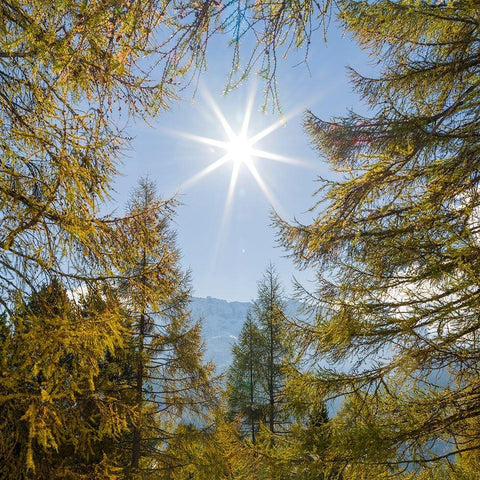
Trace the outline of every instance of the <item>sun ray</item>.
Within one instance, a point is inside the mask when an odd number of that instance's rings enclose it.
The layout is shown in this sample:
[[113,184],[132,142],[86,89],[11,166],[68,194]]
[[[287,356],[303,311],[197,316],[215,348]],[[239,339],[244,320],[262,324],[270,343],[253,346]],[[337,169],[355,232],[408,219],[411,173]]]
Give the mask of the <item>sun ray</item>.
[[282,216],[284,216],[283,208],[269,189],[264,181],[261,177],[256,167],[252,161],[247,166],[253,177],[262,191],[265,196],[274,210]]
[[203,88],[201,91],[203,96],[209,104],[222,126],[229,139],[235,138],[236,136],[233,130],[223,114],[218,106],[211,96],[207,89]]
[[228,222],[230,218],[230,212],[233,201],[233,196],[234,194],[240,168],[240,164],[234,163],[230,180],[229,187],[220,225],[218,232],[214,250],[214,256],[212,262],[215,266],[218,259],[217,254],[221,249],[220,248],[225,238],[225,235],[227,230]]
[[249,95],[242,124],[240,135],[246,138],[247,138],[248,130],[252,113],[255,96],[256,88],[252,87]]
[[183,139],[191,140],[195,142],[224,149],[226,148],[227,142],[220,140],[194,134],[188,132],[180,131],[168,128],[163,126],[158,128],[163,132],[174,137],[179,137]]
[[182,183],[181,188],[185,190],[189,188],[194,184],[204,177],[220,167],[227,162],[230,158],[228,154],[226,154],[193,176],[189,179]]
[[278,120],[273,123],[255,135],[250,139],[253,145],[260,140],[264,138],[286,124],[288,121],[297,116],[304,111],[304,106],[299,106],[299,107],[291,111],[285,116],[283,116]]
[[213,139],[208,137],[201,136],[185,132],[176,132],[176,135],[186,139],[195,141],[195,142],[204,144],[206,145],[213,146],[221,148],[225,148],[225,142],[220,140]]
[[263,150],[255,149],[251,149],[251,154],[254,156],[267,159],[273,160],[278,162],[285,163],[292,165],[297,165],[306,168],[318,168],[318,166],[309,163],[302,160],[291,157],[281,155]]
[[236,185],[240,168],[240,164],[234,162],[229,187],[225,204],[224,211],[222,219],[222,227],[223,227],[230,212],[231,206]]

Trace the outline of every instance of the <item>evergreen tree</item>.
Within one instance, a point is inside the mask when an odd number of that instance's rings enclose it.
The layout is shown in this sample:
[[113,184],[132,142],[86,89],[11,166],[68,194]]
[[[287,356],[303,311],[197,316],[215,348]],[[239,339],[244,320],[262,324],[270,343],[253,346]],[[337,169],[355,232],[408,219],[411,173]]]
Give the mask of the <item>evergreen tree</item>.
[[45,480],[55,478],[111,480],[118,477],[117,458],[110,456],[109,444],[116,442],[124,433],[134,413],[131,408],[109,393],[109,388],[99,391],[95,384],[100,372],[99,359],[124,345],[126,332],[117,324],[117,305],[106,302],[104,311],[93,316],[81,314],[79,307],[68,297],[65,290],[55,278],[51,283],[17,304],[14,315],[10,319],[11,331],[3,329],[1,338],[0,413],[0,477],[6,480]]
[[249,434],[252,443],[256,443],[256,436],[259,430],[260,422],[264,419],[265,409],[261,380],[262,376],[262,351],[263,347],[261,333],[257,324],[253,321],[251,312],[249,312],[239,336],[238,342],[233,345],[232,352],[232,362],[227,375],[227,389],[229,413],[231,418],[238,415],[242,416],[242,429]]
[[260,380],[266,399],[267,404],[265,414],[265,420],[271,433],[279,433],[286,430],[288,419],[287,409],[284,396],[285,386],[285,378],[284,369],[291,360],[291,352],[286,332],[286,305],[284,299],[284,293],[274,267],[271,263],[267,268],[262,279],[258,284],[257,298],[253,303],[252,312],[258,323],[262,338],[261,364],[262,368]]
[[306,299],[317,315],[309,328],[299,328],[297,333],[311,351],[344,365],[343,369],[299,372],[298,389],[311,398],[346,395],[349,399],[341,416],[333,422],[335,434],[330,460],[363,469],[368,463],[388,474],[441,461],[442,457],[480,450],[480,438],[470,424],[479,420],[478,383],[479,345],[478,217],[479,207],[479,67],[480,11],[476,2],[394,2],[382,0],[371,2],[346,0],[340,3],[342,24],[380,63],[380,76],[376,79],[365,78],[352,71],[353,84],[373,110],[372,118],[356,114],[326,122],[309,113],[305,125],[316,147],[339,175],[338,180],[324,181],[315,207],[316,217],[311,225],[290,225],[279,221],[281,240],[301,266],[316,268],[319,288]]
[[130,387],[134,392],[132,401],[139,416],[132,426],[129,478],[148,478],[149,471],[153,476],[162,461],[162,444],[171,433],[170,428],[184,415],[193,413],[200,418],[206,402],[212,399],[210,381],[211,367],[202,364],[203,348],[200,335],[200,326],[192,321],[188,308],[190,297],[189,273],[183,272],[179,264],[180,253],[175,244],[175,234],[170,228],[170,221],[173,210],[172,202],[164,202],[158,198],[154,184],[146,179],[142,179],[130,199],[127,215],[121,223],[120,237],[124,243],[136,245],[130,257],[125,258],[123,267],[119,274],[124,277],[120,284],[120,297],[131,323],[133,343],[130,356],[132,372]]
[[261,423],[265,423],[272,434],[283,432],[287,429],[289,415],[284,396],[285,380],[283,369],[291,359],[284,332],[285,318],[285,304],[283,298],[283,292],[274,268],[271,264],[267,269],[262,280],[258,284],[258,297],[254,302],[245,322],[238,341],[233,348],[233,361],[228,373],[227,391],[230,415],[240,415],[244,432],[248,433],[254,443]]

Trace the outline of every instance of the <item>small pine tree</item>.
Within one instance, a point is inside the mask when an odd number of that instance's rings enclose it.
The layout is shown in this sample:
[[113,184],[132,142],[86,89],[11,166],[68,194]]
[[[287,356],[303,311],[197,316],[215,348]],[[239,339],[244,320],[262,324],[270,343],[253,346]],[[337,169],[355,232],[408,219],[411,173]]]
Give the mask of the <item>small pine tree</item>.
[[286,381],[284,369],[291,361],[291,354],[290,343],[286,335],[286,304],[284,300],[284,293],[274,266],[270,264],[267,268],[262,279],[258,284],[257,298],[253,303],[252,313],[258,324],[262,340],[260,359],[261,371],[260,381],[266,401],[265,412],[265,422],[271,433],[280,433],[288,430],[289,415],[285,397],[285,387]]
[[249,433],[252,443],[256,443],[256,436],[259,430],[260,423],[265,417],[265,402],[260,381],[262,373],[261,363],[262,337],[258,326],[253,320],[250,311],[240,333],[238,341],[232,348],[232,364],[227,373],[228,403],[229,415],[231,419],[239,414],[242,418],[242,429]]

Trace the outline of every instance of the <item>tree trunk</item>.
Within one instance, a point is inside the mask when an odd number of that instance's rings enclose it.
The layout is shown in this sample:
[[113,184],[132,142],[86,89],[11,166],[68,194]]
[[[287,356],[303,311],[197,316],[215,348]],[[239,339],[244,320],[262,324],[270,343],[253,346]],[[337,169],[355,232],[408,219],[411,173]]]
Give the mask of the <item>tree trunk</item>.
[[[142,403],[143,399],[144,362],[143,356],[145,329],[145,316],[143,313],[140,315],[139,330],[138,361],[137,363],[136,378],[136,402],[138,407]],[[141,425],[137,423],[133,426],[132,451],[132,459],[131,464],[132,472],[138,471],[141,452]]]

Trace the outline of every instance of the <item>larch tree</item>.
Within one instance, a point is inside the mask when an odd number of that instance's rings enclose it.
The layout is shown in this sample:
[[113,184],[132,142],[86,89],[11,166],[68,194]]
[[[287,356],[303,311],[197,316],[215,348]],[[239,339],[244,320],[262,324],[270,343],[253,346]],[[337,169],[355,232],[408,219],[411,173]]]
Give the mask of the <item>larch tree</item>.
[[262,337],[261,366],[261,382],[266,398],[265,421],[271,433],[280,433],[286,430],[288,422],[287,408],[284,396],[286,379],[284,369],[291,360],[291,344],[286,336],[286,304],[284,298],[284,292],[274,266],[270,264],[267,268],[262,279],[258,283],[257,298],[253,303],[252,313],[258,324]]
[[263,349],[261,332],[258,325],[254,322],[251,311],[249,312],[241,330],[238,340],[232,347],[232,363],[227,373],[228,412],[231,419],[239,415],[243,431],[248,433],[253,444],[255,444],[261,421],[264,419],[265,401],[261,384],[262,374],[261,363],[263,359],[262,355]]
[[[297,334],[314,358],[311,371],[298,371],[297,391],[312,398],[345,396],[343,413],[332,421],[331,461],[359,474],[371,465],[371,478],[436,464],[457,454],[479,456],[480,440],[476,426],[480,415],[479,388],[479,247],[480,55],[480,12],[477,2],[340,1],[341,21],[348,32],[379,61],[379,78],[365,78],[352,70],[353,85],[373,111],[370,117],[353,114],[325,122],[309,112],[305,124],[315,146],[337,174],[336,180],[323,180],[314,209],[315,219],[309,226],[278,221],[280,240],[300,266],[316,269],[319,288],[305,297],[315,314],[312,323],[298,327]],[[318,370],[318,356],[326,356],[338,367]]]
[[119,235],[122,239],[121,243],[136,245],[132,256],[125,257],[122,270],[118,272],[120,297],[127,314],[131,319],[133,373],[130,386],[134,391],[134,404],[139,416],[132,426],[129,473],[129,478],[147,478],[148,474],[155,475],[155,470],[162,462],[162,446],[182,416],[194,414],[200,419],[208,401],[213,398],[210,382],[211,367],[202,363],[203,347],[200,334],[200,326],[192,320],[189,310],[190,292],[189,274],[180,268],[180,254],[175,241],[175,235],[170,226],[174,205],[158,198],[155,185],[147,179],[142,179],[130,199],[127,214],[120,223]]
[[289,419],[288,410],[285,399],[285,374],[283,370],[291,359],[289,346],[284,334],[284,327],[286,320],[284,294],[274,267],[269,265],[261,281],[258,282],[258,296],[248,314],[239,338],[232,351],[233,355],[232,365],[228,371],[227,394],[231,416],[237,414],[241,419],[244,432],[248,433],[254,443],[261,424],[265,425],[272,434],[286,432]]
[[193,322],[188,311],[190,290],[188,274],[180,268],[174,233],[169,227],[174,204],[158,200],[154,184],[143,179],[132,196],[126,217],[112,221],[116,230],[116,243],[109,246],[122,250],[123,263],[118,262],[113,281],[104,282],[101,290],[86,287],[68,292],[57,279],[25,299],[20,298],[12,316],[2,316],[0,335],[1,366],[0,385],[0,470],[2,478],[43,480],[56,478],[112,480],[155,477],[159,468],[164,468],[164,447],[179,421],[186,416],[195,415],[199,422],[213,398],[209,366],[202,364],[202,345],[199,325]]

